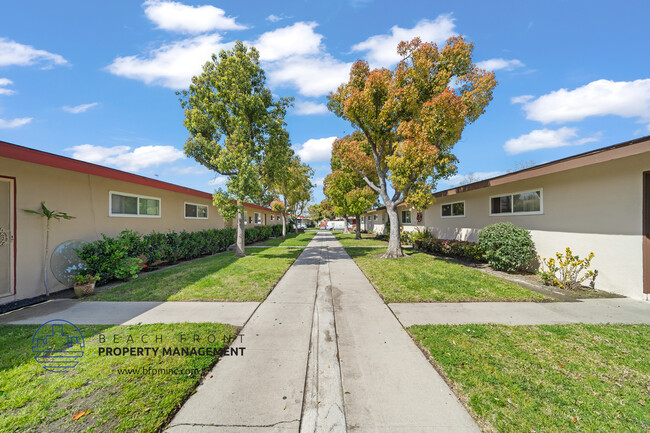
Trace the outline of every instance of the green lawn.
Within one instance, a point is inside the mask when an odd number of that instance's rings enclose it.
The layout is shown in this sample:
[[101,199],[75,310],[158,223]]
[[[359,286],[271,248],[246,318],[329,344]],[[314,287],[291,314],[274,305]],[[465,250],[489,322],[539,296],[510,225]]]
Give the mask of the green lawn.
[[454,302],[477,301],[535,301],[550,300],[552,299],[522,287],[514,283],[506,281],[460,264],[438,258],[427,254],[411,251],[405,251],[410,257],[398,259],[382,259],[378,258],[386,250],[375,248],[346,248],[347,252],[388,302]]
[[[99,356],[99,347],[211,347],[217,349],[224,347],[235,337],[236,327],[214,323],[210,324],[137,325],[133,326],[78,326],[85,340],[85,352],[78,365],[70,371],[57,373],[46,371],[32,357],[32,337],[38,325],[0,325],[0,432],[12,432],[156,432],[163,427],[197,386],[201,378],[218,360],[213,356],[162,356],[159,350],[158,356]],[[134,374],[119,374],[118,368],[144,368],[155,369],[184,369],[176,374],[145,374],[141,371]],[[205,341],[198,343],[191,343],[193,337],[188,337],[184,343],[179,343],[180,333],[188,336],[197,335]],[[76,413],[91,411],[77,420],[72,420]],[[140,343],[142,335],[149,335],[149,344]],[[123,343],[128,335],[132,336],[137,343]],[[99,334],[104,334],[107,342],[99,344]],[[213,334],[215,342],[210,344],[204,339]],[[123,341],[117,344],[112,343],[115,334]],[[163,342],[154,343],[155,336],[162,336]]]
[[409,331],[420,344],[430,352],[433,364],[445,374],[462,401],[467,405],[485,432],[513,433],[530,432],[560,433],[567,432],[650,432],[650,329],[650,325],[576,325],[535,326],[467,325],[451,326],[431,325],[410,327]]
[[313,238],[317,232],[315,231],[309,231],[297,234],[293,233],[287,233],[286,239],[278,238],[268,240],[259,244],[259,245],[272,246],[306,246]]
[[338,231],[333,233],[337,240],[344,246],[386,246],[388,242],[384,241],[375,239],[375,235],[367,233],[365,234],[361,234],[362,238],[361,240],[356,240],[355,237],[356,236],[354,232],[350,234],[343,234],[343,232]]
[[246,251],[247,257],[236,259],[232,252],[217,255],[181,264],[149,274],[142,274],[139,278],[102,291],[85,299],[92,301],[263,301],[273,287],[302,251],[302,249],[290,248],[248,248]]

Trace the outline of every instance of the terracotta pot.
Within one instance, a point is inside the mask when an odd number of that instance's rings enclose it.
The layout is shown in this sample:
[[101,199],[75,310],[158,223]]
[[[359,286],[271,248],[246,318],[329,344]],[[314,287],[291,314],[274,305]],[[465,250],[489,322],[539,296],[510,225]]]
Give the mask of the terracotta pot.
[[95,283],[88,283],[86,284],[75,284],[73,285],[74,291],[76,296],[80,298],[84,296],[88,296],[93,294],[94,292]]

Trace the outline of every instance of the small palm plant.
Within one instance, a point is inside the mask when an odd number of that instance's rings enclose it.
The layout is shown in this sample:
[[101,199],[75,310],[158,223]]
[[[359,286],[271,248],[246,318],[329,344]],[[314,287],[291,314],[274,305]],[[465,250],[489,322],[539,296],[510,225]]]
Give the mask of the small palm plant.
[[42,217],[46,218],[46,237],[44,257],[43,268],[43,273],[44,283],[46,290],[46,294],[48,297],[50,293],[47,279],[47,259],[49,252],[49,239],[51,223],[52,219],[59,220],[63,219],[68,220],[76,218],[67,214],[67,213],[54,210],[50,210],[45,206],[45,202],[42,200],[40,209],[36,211],[27,209],[23,209],[24,212],[38,215]]

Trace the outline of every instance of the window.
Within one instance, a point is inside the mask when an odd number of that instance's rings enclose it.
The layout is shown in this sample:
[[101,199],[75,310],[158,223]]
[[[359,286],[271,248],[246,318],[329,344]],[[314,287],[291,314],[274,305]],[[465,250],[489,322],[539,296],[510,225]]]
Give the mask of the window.
[[247,211],[244,211],[244,223],[245,225],[249,223],[248,222]]
[[274,219],[274,215],[270,215],[270,220],[273,221]]
[[465,201],[450,203],[441,205],[441,217],[445,218],[448,217],[461,217],[465,216]]
[[490,197],[490,215],[513,214],[542,214],[542,189],[537,190],[522,192],[499,196]]
[[109,216],[118,217],[160,217],[160,205],[161,201],[159,198],[140,196],[125,193],[113,192],[109,192]]
[[261,224],[261,214],[256,212],[254,214],[254,220],[255,224]]
[[401,220],[403,224],[410,224],[411,222],[411,211],[406,210],[401,212]]
[[361,216],[361,222],[363,222],[365,217],[363,216]]
[[189,203],[185,202],[185,219],[208,219],[208,206],[199,204]]
[[373,220],[376,221],[377,220],[377,216],[375,213]]

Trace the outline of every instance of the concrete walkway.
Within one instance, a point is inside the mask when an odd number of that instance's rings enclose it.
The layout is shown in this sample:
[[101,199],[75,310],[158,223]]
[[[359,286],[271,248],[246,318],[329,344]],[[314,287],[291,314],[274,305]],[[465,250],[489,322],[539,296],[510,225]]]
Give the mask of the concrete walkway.
[[120,325],[162,323],[192,323],[215,322],[224,323],[242,327],[260,303],[254,302],[92,302],[85,302],[69,299],[59,299],[45,302],[6,313],[0,315],[0,324],[42,324],[50,320],[59,319],[65,320],[78,325],[92,324],[103,325]]
[[388,304],[404,327],[421,324],[483,324],[488,323],[510,325],[529,325],[583,323],[596,324],[601,323],[650,324],[650,302],[639,301],[627,298],[615,298],[611,299],[587,299],[576,302],[554,302],[550,303],[516,302],[445,303],[403,303]]
[[422,353],[414,344],[393,314],[331,233],[318,233],[241,331],[245,338],[234,346],[246,346],[245,356],[224,358],[219,362],[165,430],[170,433],[189,432],[213,433],[232,432],[407,432],[480,432],[478,427]]

